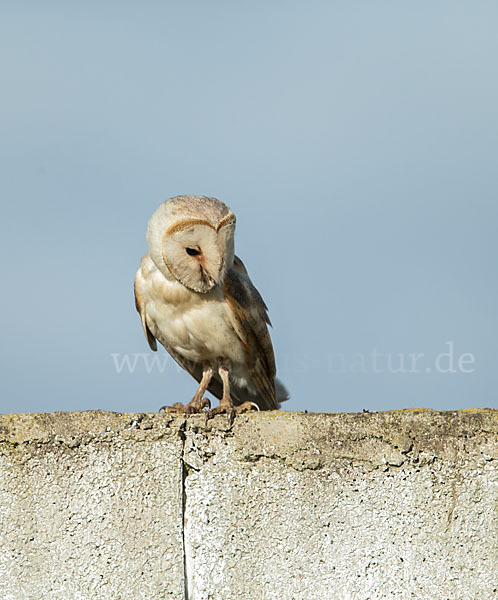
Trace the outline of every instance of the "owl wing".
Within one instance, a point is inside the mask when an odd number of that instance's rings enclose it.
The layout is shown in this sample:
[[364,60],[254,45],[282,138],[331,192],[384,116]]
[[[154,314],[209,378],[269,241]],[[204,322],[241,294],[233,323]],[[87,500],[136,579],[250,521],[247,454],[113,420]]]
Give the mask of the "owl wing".
[[138,277],[138,273],[134,283],[135,306],[140,316],[143,329],[145,335],[150,347],[153,351],[157,351],[157,343],[156,339],[150,330],[147,324],[146,320],[145,303],[143,298],[138,289],[137,281]]
[[267,325],[271,325],[267,311],[267,307],[258,291],[252,283],[241,259],[235,256],[233,266],[225,275],[223,292],[225,299],[233,314],[234,320],[234,328],[245,350],[246,364],[260,397],[259,407],[264,410],[272,410],[278,408],[275,389],[275,381],[276,369],[273,348]]

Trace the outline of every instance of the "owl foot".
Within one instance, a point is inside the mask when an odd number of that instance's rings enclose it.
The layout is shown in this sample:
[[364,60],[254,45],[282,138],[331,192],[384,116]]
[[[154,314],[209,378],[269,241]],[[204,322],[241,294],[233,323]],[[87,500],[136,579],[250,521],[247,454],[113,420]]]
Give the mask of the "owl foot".
[[183,413],[188,415],[203,412],[204,408],[210,409],[211,404],[208,398],[198,399],[194,398],[193,400],[186,405],[178,402],[170,406],[166,405],[159,408],[158,412],[164,411],[166,413]]
[[247,401],[239,405],[234,405],[231,401],[227,402],[222,400],[219,406],[206,410],[205,422],[214,417],[215,415],[225,413],[227,416],[230,426],[232,425],[236,415],[253,410],[260,410],[259,406],[253,402]]

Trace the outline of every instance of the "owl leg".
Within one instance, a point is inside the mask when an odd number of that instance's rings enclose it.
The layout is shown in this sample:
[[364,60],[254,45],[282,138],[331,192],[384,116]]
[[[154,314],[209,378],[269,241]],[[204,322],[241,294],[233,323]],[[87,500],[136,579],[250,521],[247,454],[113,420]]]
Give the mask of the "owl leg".
[[218,372],[223,384],[223,394],[219,406],[209,410],[206,413],[206,421],[217,414],[226,413],[231,426],[236,415],[253,409],[260,410],[257,404],[248,401],[238,405],[234,405],[230,395],[229,372],[227,361],[220,361]]
[[203,374],[197,391],[193,398],[187,405],[183,405],[182,403],[178,402],[171,406],[162,406],[159,411],[163,410],[166,412],[179,412],[188,414],[199,413],[205,408],[209,409],[211,405],[209,400],[203,397],[208,387],[213,375],[213,369],[210,363],[205,363],[203,366]]

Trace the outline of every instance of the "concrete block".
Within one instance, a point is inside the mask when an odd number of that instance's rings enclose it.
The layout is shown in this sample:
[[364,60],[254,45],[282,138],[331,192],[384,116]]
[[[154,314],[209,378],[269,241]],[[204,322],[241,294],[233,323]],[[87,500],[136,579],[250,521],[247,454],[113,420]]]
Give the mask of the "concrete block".
[[256,600],[479,599],[498,598],[498,410],[485,409],[453,412],[418,410],[354,414],[253,413],[237,417],[231,428],[222,415],[205,424],[203,416],[146,415],[91,412],[0,416],[0,599],[5,600],[58,599],[73,600],[117,599]]

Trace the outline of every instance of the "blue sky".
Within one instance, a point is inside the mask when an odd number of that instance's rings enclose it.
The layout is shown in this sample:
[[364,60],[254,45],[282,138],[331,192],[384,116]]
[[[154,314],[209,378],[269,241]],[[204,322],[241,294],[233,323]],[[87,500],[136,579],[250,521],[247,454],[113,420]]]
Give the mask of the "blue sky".
[[497,279],[498,155],[498,5],[493,2],[268,2],[240,3],[218,2],[3,2],[0,8],[0,79],[0,177],[2,208],[1,412],[101,409],[124,411],[154,411],[163,404],[190,400],[196,383],[161,350],[154,365],[133,304],[132,282],[145,245],[146,223],[160,201],[185,193],[216,196],[229,204],[237,216],[236,249],[270,308],[279,373],[293,395],[286,409],[329,412],[424,407],[439,409],[497,406],[498,283]]

